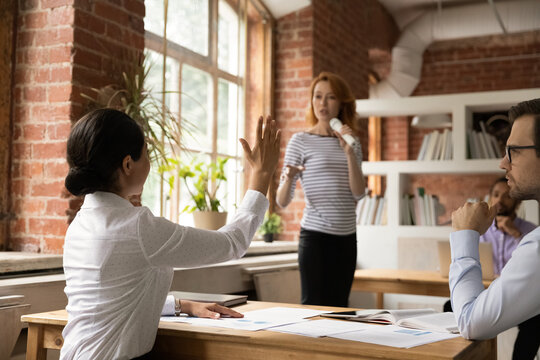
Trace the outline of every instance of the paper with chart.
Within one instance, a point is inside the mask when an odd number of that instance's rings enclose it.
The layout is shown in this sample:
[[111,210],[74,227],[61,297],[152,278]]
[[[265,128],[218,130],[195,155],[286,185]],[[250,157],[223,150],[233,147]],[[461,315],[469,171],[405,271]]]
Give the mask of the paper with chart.
[[277,307],[265,309],[245,312],[243,318],[229,318],[225,317],[218,319],[213,319],[182,316],[178,317],[170,316],[161,317],[160,321],[171,322],[182,322],[200,326],[218,327],[243,330],[255,331],[283,325],[307,321],[305,318],[316,316],[326,311],[323,310],[316,310],[295,308]]
[[329,336],[333,334],[338,334],[353,331],[363,330],[371,325],[363,324],[365,323],[331,320],[324,319],[322,320],[312,320],[295,323],[272,328],[268,330],[278,332],[289,333],[312,337],[318,337]]
[[461,335],[455,334],[405,328],[393,325],[375,325],[365,324],[370,327],[363,330],[331,335],[331,337],[347,340],[357,341],[402,348],[409,348],[438,341],[459,337]]

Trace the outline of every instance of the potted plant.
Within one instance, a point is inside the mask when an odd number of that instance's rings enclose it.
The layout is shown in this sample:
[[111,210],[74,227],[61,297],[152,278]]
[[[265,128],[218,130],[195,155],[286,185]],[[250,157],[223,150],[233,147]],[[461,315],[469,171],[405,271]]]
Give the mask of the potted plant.
[[133,52],[128,52],[123,59],[116,59],[112,66],[121,70],[121,78],[115,83],[98,88],[92,88],[93,97],[84,93],[80,95],[89,101],[88,108],[112,108],[124,112],[131,117],[140,125],[144,132],[148,146],[151,161],[159,166],[167,163],[170,152],[176,153],[183,148],[180,143],[182,135],[182,129],[191,125],[184,119],[180,128],[180,122],[164,103],[160,97],[163,93],[153,91],[147,88],[147,78],[152,65],[146,55]]
[[220,199],[218,199],[218,190],[227,180],[225,168],[228,158],[217,157],[214,162],[199,161],[195,159],[190,163],[186,164],[176,159],[169,159],[168,163],[159,168],[161,172],[171,174],[168,178],[171,189],[177,178],[181,178],[194,204],[188,205],[181,212],[193,213],[194,225],[198,228],[212,230],[216,230],[225,225],[227,218],[227,212],[225,212]]
[[267,213],[261,225],[258,230],[263,237],[264,241],[269,243],[273,241],[274,234],[279,234],[282,230],[282,224],[280,215],[276,213]]

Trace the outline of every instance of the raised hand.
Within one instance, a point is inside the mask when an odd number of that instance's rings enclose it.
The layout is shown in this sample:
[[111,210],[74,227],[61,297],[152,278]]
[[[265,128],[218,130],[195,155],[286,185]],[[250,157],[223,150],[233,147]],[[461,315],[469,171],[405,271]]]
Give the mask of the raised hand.
[[265,194],[267,190],[269,182],[276,169],[279,158],[280,151],[281,131],[277,129],[277,123],[268,116],[263,126],[263,117],[261,116],[258,122],[256,131],[255,144],[252,149],[248,143],[244,138],[239,139],[243,148],[246,159],[250,164],[252,169],[252,173],[250,181],[250,188]]

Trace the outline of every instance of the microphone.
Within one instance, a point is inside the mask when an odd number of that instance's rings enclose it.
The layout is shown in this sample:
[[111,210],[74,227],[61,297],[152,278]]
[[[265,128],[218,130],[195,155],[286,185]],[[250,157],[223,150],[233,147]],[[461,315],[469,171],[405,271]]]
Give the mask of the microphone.
[[[331,128],[341,134],[341,129],[343,125],[341,121],[336,118],[332,118],[329,123]],[[344,140],[349,146],[353,147],[356,143],[356,139],[352,136],[349,134],[342,134],[342,136]]]

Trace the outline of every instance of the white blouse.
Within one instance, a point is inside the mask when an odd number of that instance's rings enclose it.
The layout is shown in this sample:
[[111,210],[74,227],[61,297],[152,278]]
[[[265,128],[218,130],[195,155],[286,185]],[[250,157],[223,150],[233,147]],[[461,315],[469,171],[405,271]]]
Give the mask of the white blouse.
[[67,231],[64,248],[64,269],[66,280],[68,322],[63,332],[64,342],[60,359],[128,359],[142,355],[150,351],[154,342],[162,309],[172,281],[173,267],[196,267],[239,258],[244,255],[268,207],[268,201],[262,193],[248,190],[232,222],[217,231],[210,231],[181,226],[160,217],[155,217],[147,207],[135,207],[128,201],[112,193],[98,192],[86,196],[83,205]]

